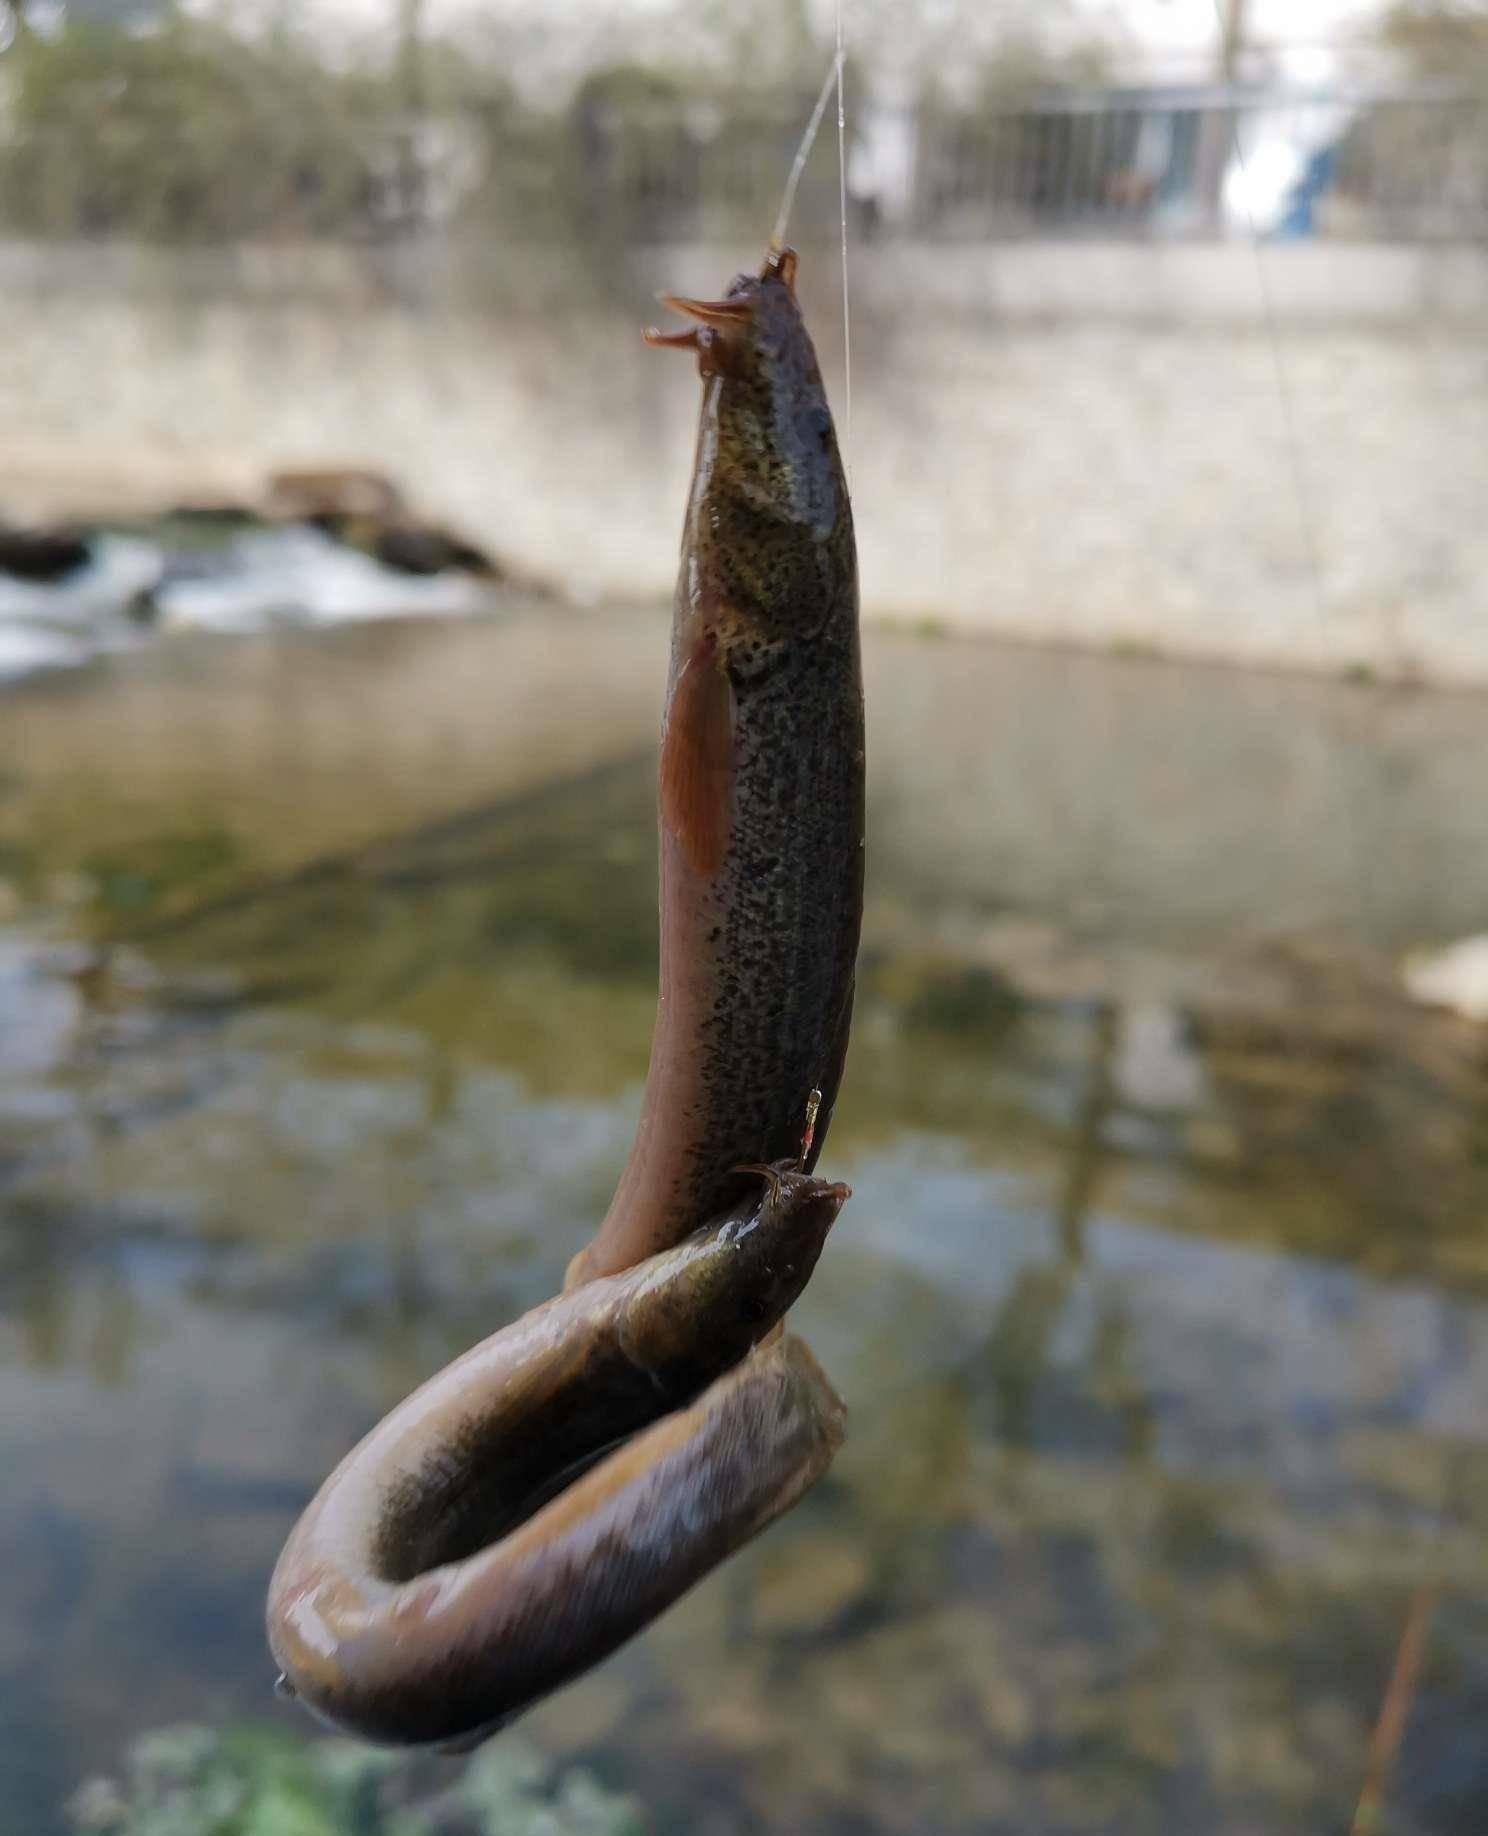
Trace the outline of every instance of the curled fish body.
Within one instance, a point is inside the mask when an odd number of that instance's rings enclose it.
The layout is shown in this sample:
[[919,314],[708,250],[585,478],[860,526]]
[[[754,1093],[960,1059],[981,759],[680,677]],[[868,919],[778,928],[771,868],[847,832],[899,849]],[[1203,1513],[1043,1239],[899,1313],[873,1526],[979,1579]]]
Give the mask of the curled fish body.
[[613,1650],[800,1495],[824,1469],[841,1438],[843,1407],[806,1346],[772,1330],[805,1285],[847,1191],[783,1166],[765,1171],[768,1190],[678,1246],[623,1273],[569,1290],[471,1349],[392,1411],[336,1469],[299,1521],[278,1562],[269,1590],[268,1641],[291,1689],[322,1718],[372,1741],[448,1744],[489,1731]]

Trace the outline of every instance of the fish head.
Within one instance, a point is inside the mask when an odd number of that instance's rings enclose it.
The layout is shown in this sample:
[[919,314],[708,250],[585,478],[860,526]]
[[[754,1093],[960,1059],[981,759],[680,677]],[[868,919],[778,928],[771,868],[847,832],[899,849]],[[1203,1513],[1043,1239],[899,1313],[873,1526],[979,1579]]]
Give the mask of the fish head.
[[790,1160],[739,1169],[762,1177],[765,1190],[733,1213],[717,1232],[718,1253],[700,1265],[700,1285],[707,1290],[707,1306],[723,1328],[742,1331],[753,1343],[780,1320],[802,1293],[818,1261],[828,1235],[851,1191],[848,1186],[804,1173]]
[[704,387],[694,484],[684,543],[684,586],[702,623],[717,635],[732,675],[746,677],[777,663],[781,647],[825,631],[847,606],[856,618],[856,568],[847,484],[820,366],[796,296],[797,255],[790,249],[771,249],[760,272],[737,275],[720,300],[663,295],[664,302],[696,322],[680,333],[647,332],[650,342],[695,350]]
[[627,1300],[622,1338],[631,1360],[664,1379],[665,1387],[685,1390],[727,1368],[767,1335],[804,1290],[850,1188],[799,1172],[792,1161],[739,1170],[761,1176],[765,1185],[671,1251],[655,1257]]

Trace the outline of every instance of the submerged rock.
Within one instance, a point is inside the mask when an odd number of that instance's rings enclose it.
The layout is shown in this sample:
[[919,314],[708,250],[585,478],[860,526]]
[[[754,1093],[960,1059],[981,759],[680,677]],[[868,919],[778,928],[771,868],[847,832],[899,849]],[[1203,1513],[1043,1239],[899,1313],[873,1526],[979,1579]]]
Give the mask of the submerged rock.
[[390,526],[380,532],[374,550],[376,558],[389,568],[418,575],[427,575],[455,568],[487,578],[497,578],[502,571],[492,559],[476,546],[438,527]]
[[264,499],[265,514],[277,520],[312,521],[324,516],[388,518],[403,516],[406,506],[401,492],[391,479],[373,470],[350,467],[281,470],[269,476]]
[[90,558],[90,544],[80,532],[71,529],[37,530],[0,525],[0,570],[23,580],[46,583],[58,580],[86,564]]
[[403,517],[394,519],[324,513],[305,519],[335,540],[362,553],[394,572],[426,578],[453,569],[484,579],[502,579],[504,571],[491,556],[471,542],[438,525]]
[[460,571],[482,579],[504,579],[506,571],[483,548],[444,526],[415,513],[396,482],[378,472],[352,467],[277,472],[268,481],[263,507],[270,521],[306,524],[395,572],[423,578],[448,571]]

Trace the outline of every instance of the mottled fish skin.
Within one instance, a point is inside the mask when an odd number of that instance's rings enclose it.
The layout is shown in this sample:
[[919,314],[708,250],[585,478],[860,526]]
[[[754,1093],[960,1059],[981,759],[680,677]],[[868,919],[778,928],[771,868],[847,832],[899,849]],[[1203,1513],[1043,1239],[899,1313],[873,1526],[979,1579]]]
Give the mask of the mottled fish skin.
[[659,1257],[556,1297],[470,1350],[394,1409],[336,1469],[299,1520],[277,1564],[268,1595],[268,1640],[290,1690],[320,1717],[365,1739],[398,1744],[469,1742],[498,1727],[617,1647],[801,1495],[828,1465],[842,1436],[843,1405],[805,1346],[774,1329],[807,1282],[847,1191],[784,1167],[765,1170],[766,1191]]
[[863,894],[864,738],[855,539],[847,485],[816,356],[794,295],[795,255],[778,250],[759,274],[738,276],[721,302],[669,301],[702,322],[696,331],[651,339],[695,348],[704,385],[701,419],[676,597],[661,776],[661,991],[641,1123],[609,1213],[570,1273],[571,1282],[614,1271],[679,1239],[740,1194],[740,1163],[777,1160],[799,1152],[811,1090],[823,1093],[808,1170],[826,1135],[847,1049]]

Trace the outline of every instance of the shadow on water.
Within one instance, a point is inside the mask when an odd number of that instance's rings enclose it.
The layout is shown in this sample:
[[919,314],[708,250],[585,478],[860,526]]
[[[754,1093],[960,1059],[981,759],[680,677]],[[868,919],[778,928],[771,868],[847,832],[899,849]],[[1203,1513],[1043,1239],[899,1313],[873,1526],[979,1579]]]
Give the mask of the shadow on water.
[[[1116,854],[1109,778],[1078,798],[1040,735],[1069,703],[1118,751],[1134,666],[893,641],[869,648],[880,756],[873,793],[874,870],[849,1083],[827,1157],[856,1193],[800,1315],[854,1413],[840,1461],[806,1503],[604,1667],[532,1714],[521,1733],[543,1765],[579,1764],[638,1801],[642,1828],[668,1830],[1259,1832],[1345,1828],[1408,1601],[1424,1582],[1442,1591],[1390,1801],[1401,1831],[1478,1831],[1487,1801],[1480,1730],[1488,1691],[1488,1243],[1488,1089],[1481,1035],[1405,1000],[1384,949],[1458,924],[1457,890],[1425,914],[1376,900],[1369,923],[1344,924],[1349,874],[1265,833],[1251,859],[1292,928],[1220,922],[1186,880],[1208,843],[1186,802],[1166,838],[1183,871],[1134,878]],[[634,1124],[655,996],[654,706],[640,690],[598,730],[573,721],[659,642],[652,620],[616,623],[590,664],[543,665],[530,632],[420,630],[132,669],[74,694],[77,776],[22,696],[0,814],[12,915],[0,937],[0,1463],[11,1477],[0,1500],[0,1831],[56,1832],[64,1796],[142,1730],[183,1718],[306,1729],[271,1700],[260,1626],[264,1577],[295,1510],[351,1440],[424,1374],[552,1289],[602,1210]],[[1307,715],[1315,767],[1355,704],[1278,689],[1283,711],[1260,710],[1249,678],[1203,677],[1210,731],[1258,735]],[[569,697],[482,754],[480,706],[441,695],[482,656],[493,680],[534,671]],[[1462,845],[1464,818],[1435,809],[1456,773],[1415,708],[1382,744],[1410,749],[1428,827]],[[357,692],[383,724],[332,747],[309,715],[317,673]],[[1234,837],[1260,825],[1264,783],[1214,813],[1229,881],[1250,885]],[[192,750],[205,705],[232,711],[223,758]],[[102,772],[106,740],[130,730],[156,748]],[[286,724],[274,691],[291,655],[305,718]],[[1064,906],[1073,883],[1107,888],[1105,916]],[[1000,785],[1018,762],[1048,831]],[[302,792],[297,827],[276,824],[289,784]],[[989,695],[1011,714],[1000,740],[984,718]],[[1180,709],[1171,672],[1145,702]],[[1141,785],[1141,747],[1111,767]],[[1156,859],[1150,812],[1134,847]]]

